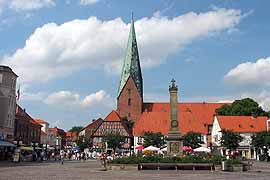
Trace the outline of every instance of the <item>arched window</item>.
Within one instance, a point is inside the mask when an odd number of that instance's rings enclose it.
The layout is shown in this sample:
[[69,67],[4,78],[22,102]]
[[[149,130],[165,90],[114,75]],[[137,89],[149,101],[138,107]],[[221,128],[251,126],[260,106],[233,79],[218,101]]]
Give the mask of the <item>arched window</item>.
[[131,106],[131,98],[129,98],[128,101],[128,106]]

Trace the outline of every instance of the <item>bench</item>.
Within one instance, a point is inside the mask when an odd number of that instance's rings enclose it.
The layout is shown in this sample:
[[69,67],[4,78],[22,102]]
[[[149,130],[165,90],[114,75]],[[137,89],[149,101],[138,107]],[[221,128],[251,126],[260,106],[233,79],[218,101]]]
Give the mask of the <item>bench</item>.
[[215,170],[214,164],[210,163],[142,163],[138,164],[138,170],[208,170],[212,171]]

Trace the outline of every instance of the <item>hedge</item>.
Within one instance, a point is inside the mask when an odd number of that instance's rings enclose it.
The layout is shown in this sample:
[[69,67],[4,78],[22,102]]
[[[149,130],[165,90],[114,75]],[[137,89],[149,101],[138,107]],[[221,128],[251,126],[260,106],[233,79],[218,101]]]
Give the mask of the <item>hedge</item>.
[[158,155],[144,156],[134,156],[136,155],[128,157],[123,157],[112,160],[112,162],[110,163],[117,164],[129,164],[148,163],[209,163],[220,164],[222,159],[221,156],[213,155],[190,155],[179,157],[163,157]]

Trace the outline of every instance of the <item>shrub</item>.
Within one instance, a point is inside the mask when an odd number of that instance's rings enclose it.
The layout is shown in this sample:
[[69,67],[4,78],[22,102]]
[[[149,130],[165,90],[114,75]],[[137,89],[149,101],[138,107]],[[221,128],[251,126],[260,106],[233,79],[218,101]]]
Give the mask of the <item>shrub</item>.
[[222,159],[221,156],[204,154],[192,154],[190,155],[178,157],[163,157],[159,155],[152,155],[141,157],[143,156],[137,156],[123,157],[115,159],[111,162],[114,164],[129,164],[148,163],[192,163],[209,163],[220,164]]

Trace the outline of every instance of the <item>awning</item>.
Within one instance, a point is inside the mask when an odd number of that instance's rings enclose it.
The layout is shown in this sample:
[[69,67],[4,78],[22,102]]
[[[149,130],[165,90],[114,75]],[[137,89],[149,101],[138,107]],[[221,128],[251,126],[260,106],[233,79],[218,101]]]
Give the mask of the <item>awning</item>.
[[23,150],[33,151],[33,147],[29,147],[21,146],[20,149]]
[[17,146],[9,142],[0,140],[0,147],[15,147]]

